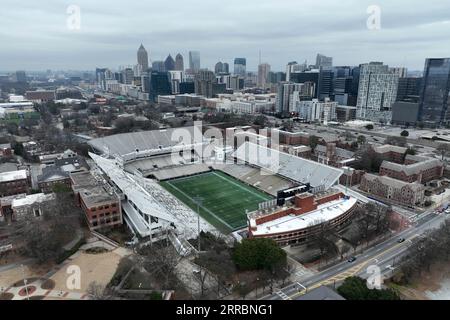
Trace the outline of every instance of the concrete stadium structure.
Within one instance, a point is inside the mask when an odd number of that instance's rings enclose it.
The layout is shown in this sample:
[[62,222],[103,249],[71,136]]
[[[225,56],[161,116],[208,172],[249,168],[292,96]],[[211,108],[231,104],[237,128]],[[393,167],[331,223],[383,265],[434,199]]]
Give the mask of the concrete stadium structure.
[[[198,231],[198,214],[162,187],[159,182],[217,170],[275,197],[279,191],[307,184],[312,187],[308,194],[316,197],[338,184],[343,171],[335,168],[252,143],[248,141],[233,149],[219,162],[211,161],[211,155],[206,155],[201,151],[210,146],[212,140],[204,137],[193,127],[181,128],[192,140],[185,139],[180,144],[179,133],[175,129],[159,130],[115,135],[91,140],[88,143],[98,154],[90,153],[99,170],[114,188],[121,201],[124,221],[138,236],[154,240],[169,237],[177,245],[180,252],[188,252],[190,246],[185,240],[196,236]],[[342,217],[347,217],[355,199],[346,197],[341,193],[338,199],[334,199],[330,206],[336,207],[333,214],[327,215],[311,212],[307,216],[318,217],[324,221],[330,220],[337,221]],[[252,221],[254,213],[248,215],[251,236],[268,236],[267,226],[256,223],[258,229]],[[201,230],[206,231],[216,231],[214,227],[201,217]],[[323,210],[324,203],[313,210]],[[291,243],[291,239],[287,241],[277,241],[281,244]],[[254,156],[268,154],[269,158]],[[269,223],[278,224],[277,219]],[[284,208],[272,208],[272,210],[280,210]],[[304,219],[304,211],[299,219]],[[298,232],[299,226],[294,227]]]

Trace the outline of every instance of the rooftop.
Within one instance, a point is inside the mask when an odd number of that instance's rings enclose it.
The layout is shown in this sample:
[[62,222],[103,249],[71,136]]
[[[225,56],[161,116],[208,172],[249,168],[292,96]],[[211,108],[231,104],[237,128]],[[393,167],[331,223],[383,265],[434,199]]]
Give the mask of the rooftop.
[[346,300],[343,297],[328,287],[326,286],[321,286],[306,293],[298,298],[296,299],[299,300],[317,300],[315,301],[322,300]]
[[393,188],[398,189],[405,187],[408,187],[413,190],[417,192],[418,191],[424,190],[424,186],[421,184],[416,182],[412,183],[405,182],[403,181],[388,177],[389,176],[380,176],[372,174],[367,173],[363,176],[366,180],[371,181],[378,179],[383,185],[386,185]]
[[344,198],[326,203],[318,206],[316,210],[298,216],[292,215],[285,216],[278,219],[257,225],[257,230],[252,231],[253,235],[263,235],[275,233],[281,233],[304,229],[323,222],[332,220],[345,213],[353,207],[357,202],[356,198],[350,197],[349,199]]
[[25,170],[19,170],[15,171],[12,171],[0,173],[0,182],[8,182],[12,181],[19,180],[27,179],[27,171]]
[[396,152],[397,153],[404,153],[408,150],[406,149],[408,148],[391,145],[383,145],[379,146],[373,146],[374,151],[378,153]]
[[35,203],[40,203],[48,201],[55,199],[55,195],[52,193],[50,194],[38,193],[36,194],[27,195],[24,197],[16,198],[12,200],[11,205],[12,208],[31,205]]
[[181,128],[172,128],[168,129],[147,131],[120,134],[89,140],[88,144],[101,153],[120,156],[122,157],[126,155],[136,153],[136,150],[142,151],[151,150],[158,150],[166,148],[170,148],[180,144],[179,136],[185,134],[187,138],[194,139],[194,127],[185,127]]
[[386,160],[382,162],[380,169],[383,168],[399,172],[403,172],[407,175],[419,174],[421,172],[435,167],[442,166],[442,162],[440,160],[432,158],[428,158],[428,160],[423,161],[414,163],[409,165],[399,164],[387,161]]
[[309,183],[313,187],[324,187],[326,190],[336,183],[343,172],[342,170],[335,168],[309,160],[295,156],[249,142],[245,142],[235,151],[234,156],[241,160],[257,166],[273,173],[304,184]]

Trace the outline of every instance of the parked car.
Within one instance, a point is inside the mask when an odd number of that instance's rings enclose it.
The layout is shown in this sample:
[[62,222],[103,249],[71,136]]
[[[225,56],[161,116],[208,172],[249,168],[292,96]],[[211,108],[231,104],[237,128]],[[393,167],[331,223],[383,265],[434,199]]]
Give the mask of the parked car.
[[357,258],[355,256],[351,256],[353,257],[350,257],[347,261],[350,263],[354,262]]
[[401,238],[397,240],[398,243],[402,243],[406,240],[403,238]]

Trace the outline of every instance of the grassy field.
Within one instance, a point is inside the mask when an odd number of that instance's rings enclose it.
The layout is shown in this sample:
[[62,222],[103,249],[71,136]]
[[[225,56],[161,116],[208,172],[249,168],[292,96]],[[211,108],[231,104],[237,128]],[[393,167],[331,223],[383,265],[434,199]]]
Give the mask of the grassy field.
[[200,215],[220,230],[227,233],[246,226],[247,221],[246,210],[251,211],[258,209],[258,203],[272,199],[272,197],[223,173],[215,171],[188,177],[161,182],[161,185],[192,209],[197,211],[197,206],[192,198],[199,196],[203,199],[200,209]]

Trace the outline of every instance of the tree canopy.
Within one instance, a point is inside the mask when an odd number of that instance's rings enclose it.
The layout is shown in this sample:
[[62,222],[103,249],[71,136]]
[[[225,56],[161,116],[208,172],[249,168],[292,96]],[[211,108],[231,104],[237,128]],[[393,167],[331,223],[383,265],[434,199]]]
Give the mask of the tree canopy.
[[273,270],[286,265],[286,252],[282,250],[274,240],[262,238],[256,238],[252,239],[245,239],[235,247],[233,254],[233,260],[240,270],[260,270],[262,269]]
[[391,289],[380,289],[382,290],[374,289],[369,289],[365,280],[359,277],[349,277],[344,280],[342,285],[338,289],[338,293],[348,300],[400,300],[400,299],[397,293]]

